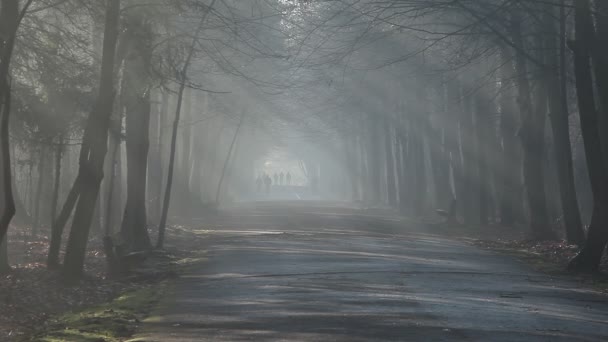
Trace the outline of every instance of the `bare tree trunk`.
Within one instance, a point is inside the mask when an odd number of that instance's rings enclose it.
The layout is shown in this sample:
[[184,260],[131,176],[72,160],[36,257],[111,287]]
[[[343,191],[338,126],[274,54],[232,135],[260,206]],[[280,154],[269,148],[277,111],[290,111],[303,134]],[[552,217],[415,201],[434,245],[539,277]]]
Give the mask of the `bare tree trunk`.
[[595,32],[592,21],[589,0],[577,0],[574,2],[575,8],[575,24],[576,36],[575,41],[571,42],[570,46],[574,54],[574,58],[577,94],[580,113],[581,128],[593,196],[593,211],[586,241],[582,250],[569,264],[570,268],[579,271],[597,272],[608,238],[608,169],[603,155],[600,132],[598,128],[598,114],[596,110],[591,67],[591,55],[595,42]]
[[425,114],[419,113],[412,113],[411,124],[409,134],[410,155],[409,162],[411,166],[410,170],[411,174],[411,185],[410,190],[412,193],[412,208],[414,216],[422,216],[424,213],[427,196],[427,187],[425,153],[423,133],[424,129],[423,119],[422,119],[417,116]]
[[393,147],[394,146],[393,141],[394,141],[392,132],[391,127],[388,121],[388,118],[383,118],[384,123],[386,162],[387,191],[388,195],[388,202],[391,207],[396,208],[397,206],[397,190],[395,174],[395,163]]
[[463,181],[461,151],[459,135],[461,125],[459,121],[461,117],[460,110],[461,107],[459,103],[461,100],[459,94],[459,88],[456,82],[447,82],[446,101],[447,111],[445,117],[446,122],[445,139],[446,152],[449,163],[448,168],[451,166],[453,183],[453,190],[451,198],[451,202],[455,204],[453,221],[457,219],[458,212],[462,212],[461,196],[463,195]]
[[63,232],[66,224],[80,195],[80,181],[78,177],[73,184],[60,213],[54,221],[51,227],[51,237],[49,249],[49,253],[47,259],[47,267],[51,269],[57,268],[59,265],[59,253],[61,246]]
[[103,52],[99,93],[95,106],[87,122],[83,139],[82,150],[89,153],[81,153],[78,177],[82,188],[76,207],[72,227],[67,245],[63,271],[67,276],[78,277],[82,275],[87,242],[95,206],[99,193],[100,184],[103,177],[103,164],[107,150],[108,130],[115,96],[114,83],[114,67],[116,47],[119,33],[120,0],[107,0],[103,47]]
[[134,251],[140,251],[150,249],[151,245],[147,229],[146,194],[146,179],[149,142],[148,138],[149,130],[150,109],[149,92],[146,92],[143,97],[130,100],[137,102],[127,107],[126,124],[126,131],[127,165],[128,169],[127,176],[127,201],[122,222],[121,231],[129,250]]
[[124,96],[122,98],[126,105],[126,140],[127,162],[127,202],[125,207],[121,229],[122,236],[125,240],[127,251],[144,251],[150,249],[151,245],[147,227],[146,193],[147,187],[147,167],[150,142],[149,139],[151,107],[150,80],[149,78],[152,54],[151,28],[146,22],[145,16],[140,14],[131,14],[126,32],[127,40],[133,42],[138,40],[139,44],[134,45],[131,57],[126,61],[125,66],[123,89]]
[[180,165],[179,169],[180,173],[179,182],[179,192],[182,197],[181,199],[189,203],[191,199],[190,178],[191,177],[190,172],[191,152],[192,130],[191,123],[193,115],[192,114],[192,91],[186,88],[184,96],[184,105],[183,112],[184,120],[186,124],[182,125]]
[[[414,180],[412,175],[413,165],[411,162],[412,158],[411,154],[412,148],[412,135],[410,127],[404,117],[403,119],[403,128],[400,133],[399,138],[401,146],[401,157],[402,169],[400,181],[400,208],[402,214],[412,214],[413,210],[413,202],[412,200]],[[401,114],[405,116],[405,113]]]
[[[177,107],[176,109],[171,139],[167,179],[161,215],[161,219],[159,223],[159,230],[156,247],[158,249],[162,249],[164,244],[166,223],[171,196],[176,150],[177,136],[179,125],[182,102],[185,85],[185,79],[181,82],[178,94]],[[185,77],[186,72],[182,72],[182,76]],[[183,68],[187,71],[187,67]]]
[[160,158],[161,154],[160,146],[161,143],[159,134],[161,122],[158,100],[158,92],[153,92],[152,107],[150,119],[150,150],[148,158],[148,169],[147,194],[150,211],[150,217],[153,222],[157,222],[160,218],[160,198],[157,189],[162,189],[162,178],[161,173],[162,171]]
[[194,55],[194,50],[198,36],[202,31],[205,20],[215,4],[216,0],[212,0],[201,20],[193,38],[188,54],[181,71],[179,75],[179,86],[177,102],[177,108],[176,108],[171,139],[169,163],[168,168],[167,180],[161,215],[161,219],[159,225],[159,231],[156,248],[160,249],[163,248],[165,236],[165,231],[169,206],[170,202],[175,160],[177,136],[179,126],[181,110],[185,87],[186,89],[187,76],[191,61]]
[[503,64],[501,70],[501,96],[500,101],[501,112],[500,129],[502,140],[503,149],[502,160],[502,180],[500,206],[501,223],[504,225],[511,225],[516,222],[518,202],[522,202],[518,194],[520,186],[520,178],[522,167],[519,155],[520,146],[517,141],[516,132],[518,121],[517,109],[515,107],[515,95],[512,90],[513,86],[513,80],[515,77],[512,52],[506,47],[502,45],[501,52]]
[[113,234],[113,210],[115,198],[115,194],[114,194],[117,171],[117,157],[120,147],[120,140],[111,138],[110,141],[113,141],[112,146],[112,154],[109,162],[110,164],[110,178],[108,183],[106,211],[105,216],[105,229],[104,234],[107,238]]
[[55,166],[53,192],[51,202],[51,218],[50,222],[54,223],[56,219],[57,204],[58,204],[60,188],[61,186],[61,164],[63,152],[64,138],[62,133],[58,138],[55,151]]
[[369,172],[368,176],[370,177],[370,198],[373,205],[381,204],[383,202],[382,197],[382,188],[381,161],[380,146],[381,138],[379,134],[379,129],[376,117],[372,115],[368,115],[367,124],[368,133],[367,140],[368,149],[367,158],[368,156],[367,163]]
[[222,170],[216,191],[215,202],[216,207],[219,207],[220,202],[220,197],[222,186],[228,167],[233,151],[236,142],[242,125],[244,121],[245,115],[244,111],[242,114],[234,135],[222,168]]
[[[0,274],[5,273],[11,269],[8,263],[7,245],[8,237],[7,233],[10,222],[15,213],[15,207],[12,195],[11,163],[10,159],[9,136],[9,128],[10,98],[10,89],[4,94],[5,100],[3,101],[0,123],[0,156],[2,179],[2,185],[0,188],[3,194],[0,202],[2,205],[2,210],[0,218]],[[4,82],[1,78],[0,82]]]
[[[556,238],[549,225],[542,168],[542,158],[544,151],[544,127],[546,111],[546,93],[543,88],[537,95],[538,107],[536,111],[532,106],[531,89],[527,74],[526,58],[519,49],[515,51],[516,57],[516,65],[519,96],[518,101],[522,118],[522,124],[519,133],[523,148],[524,158],[523,164],[524,170],[524,180],[526,188],[526,193],[530,210],[530,231],[532,238],[538,240],[552,239]],[[515,14],[512,20],[512,33],[514,44],[522,49],[524,48],[520,20]]]
[[158,145],[158,176],[159,178],[154,190],[155,197],[158,198],[157,204],[154,209],[158,211],[158,218],[160,221],[160,214],[162,210],[162,194],[164,174],[163,159],[163,155],[166,132],[165,122],[169,114],[169,97],[168,93],[164,92],[162,94],[162,103],[160,116],[159,121],[159,140]]
[[[462,100],[462,108],[460,112],[461,116],[460,120],[461,124],[461,144],[463,161],[462,163],[463,185],[462,195],[460,201],[462,202],[463,218],[465,223],[470,225],[478,222],[479,215],[475,215],[478,213],[478,196],[472,196],[476,193],[477,181],[477,168],[475,164],[476,138],[474,140],[474,130],[472,110],[472,99],[468,96]],[[464,94],[466,89],[463,89]]]
[[9,263],[8,256],[8,249],[7,236],[5,236],[0,243],[0,274],[5,274],[11,271],[11,267]]
[[[27,185],[25,192],[26,195],[25,200],[27,205],[30,212],[34,213],[34,183],[33,178],[34,162],[33,158],[34,152],[30,150],[30,157],[28,161]],[[35,224],[35,217],[33,217],[33,224]]]
[[39,154],[38,171],[38,178],[35,196],[34,199],[34,223],[32,233],[32,237],[36,238],[38,231],[40,227],[40,214],[41,200],[44,181],[45,173],[45,148],[41,147]]
[[477,160],[478,178],[477,176],[478,185],[476,190],[479,197],[479,220],[480,224],[484,225],[488,224],[489,209],[488,205],[490,198],[489,184],[490,182],[488,162],[488,150],[490,142],[488,138],[488,131],[491,129],[490,116],[487,103],[486,104],[487,99],[483,98],[479,95],[477,95],[474,101],[476,102],[475,115],[476,119],[475,128],[477,144],[476,143],[477,151]]
[[600,108],[602,114],[599,118],[599,123],[600,135],[602,142],[604,159],[608,162],[608,48],[606,41],[608,38],[608,5],[605,0],[594,0],[595,8],[594,14],[595,16],[595,24],[597,32],[593,34],[594,43],[594,47],[591,52],[592,62],[592,71],[594,74],[594,79],[596,86]]
[[[575,186],[567,107],[562,101],[567,101],[567,94],[564,89],[560,89],[560,84],[565,83],[566,74],[564,68],[560,68],[557,43],[555,37],[558,33],[554,22],[552,6],[548,5],[544,17],[547,35],[547,66],[544,72],[544,81],[549,93],[550,119],[554,141],[554,146],[556,170],[558,178],[560,199],[563,213],[567,239],[570,243],[580,245],[584,242],[584,235]],[[563,21],[566,15],[562,12]],[[562,80],[560,80],[560,69],[562,70],[561,76]]]
[[18,0],[2,0],[0,10],[0,21],[2,25],[0,28],[0,137],[0,172],[1,176],[0,181],[0,215],[0,240],[4,239],[8,230],[10,222],[15,214],[15,206],[12,194],[12,170],[10,158],[9,133],[9,119],[11,107],[11,94],[9,74],[10,74],[10,65],[18,27],[19,23],[31,1],[28,1],[20,17],[19,13]]
[[[433,113],[427,118],[428,124],[428,138],[431,164],[431,169],[433,177],[435,199],[434,208],[448,209],[451,203],[453,195],[450,186],[450,173],[449,154],[446,144],[446,133],[444,128],[448,119],[446,112],[446,93],[443,79],[439,79],[432,83],[435,88],[431,101],[436,103]],[[437,118],[437,121],[431,118],[434,114]]]

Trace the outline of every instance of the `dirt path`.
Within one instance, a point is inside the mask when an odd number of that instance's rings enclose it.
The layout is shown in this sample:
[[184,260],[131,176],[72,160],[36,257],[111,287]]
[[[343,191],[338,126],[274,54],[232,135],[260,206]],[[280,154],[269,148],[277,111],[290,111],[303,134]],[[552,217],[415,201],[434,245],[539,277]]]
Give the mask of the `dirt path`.
[[573,283],[534,272],[524,265],[506,256],[492,254],[463,243],[424,233],[418,228],[370,214],[333,206],[288,203],[279,205],[266,204],[232,210],[222,219],[200,229],[206,229],[204,243],[210,257],[178,281],[174,297],[166,298],[156,318],[144,323],[140,339],[147,341],[233,341],[252,340],[275,341],[372,341],[383,340],[406,341],[598,341],[608,339],[608,297],[589,290],[581,290]]

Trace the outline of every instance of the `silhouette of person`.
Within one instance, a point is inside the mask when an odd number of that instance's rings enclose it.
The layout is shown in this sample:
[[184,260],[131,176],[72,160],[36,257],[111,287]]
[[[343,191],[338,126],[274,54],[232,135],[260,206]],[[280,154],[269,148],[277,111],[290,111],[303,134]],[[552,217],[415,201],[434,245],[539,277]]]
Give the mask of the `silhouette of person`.
[[290,172],[288,172],[286,176],[286,183],[287,185],[291,185],[291,182],[292,178]]
[[278,183],[278,174],[275,172],[273,176],[274,183],[273,184],[277,185]]
[[269,194],[270,192],[270,188],[272,184],[272,179],[266,173],[264,176],[264,182],[266,190],[266,193]]
[[256,190],[258,193],[262,191],[262,186],[264,182],[261,175],[258,175],[257,179],[256,177]]
[[283,172],[282,171],[279,175],[279,185],[283,185],[285,184],[284,182],[284,178],[285,176]]

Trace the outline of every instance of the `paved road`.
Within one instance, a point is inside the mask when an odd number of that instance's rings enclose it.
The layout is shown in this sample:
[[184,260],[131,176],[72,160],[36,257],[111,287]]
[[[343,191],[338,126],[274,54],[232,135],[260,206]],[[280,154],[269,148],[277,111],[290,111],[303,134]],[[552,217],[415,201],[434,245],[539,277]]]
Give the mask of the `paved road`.
[[160,319],[145,323],[141,337],[145,341],[505,341],[593,341],[608,340],[608,297],[587,289],[578,289],[576,284],[537,273],[511,258],[478,249],[465,243],[427,234],[414,225],[388,219],[375,213],[357,211],[321,203],[303,205],[290,203],[275,205],[269,203],[231,211],[208,232],[205,242],[210,258],[178,281],[175,298],[166,298],[159,313]]

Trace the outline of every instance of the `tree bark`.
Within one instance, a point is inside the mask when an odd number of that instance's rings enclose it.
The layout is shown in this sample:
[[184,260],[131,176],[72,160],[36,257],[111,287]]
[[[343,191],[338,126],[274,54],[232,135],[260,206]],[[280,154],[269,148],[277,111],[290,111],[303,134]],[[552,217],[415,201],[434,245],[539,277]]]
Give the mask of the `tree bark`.
[[[567,95],[559,86],[566,80],[560,80],[560,65],[556,37],[558,33],[554,22],[552,6],[548,4],[544,18],[547,35],[546,36],[547,46],[546,44],[547,65],[544,71],[544,85],[548,90],[550,112],[549,116],[554,140],[554,149],[557,175],[558,177],[560,200],[563,213],[567,239],[570,243],[580,245],[584,242],[584,235],[575,186],[567,106],[561,101],[566,101]],[[567,77],[562,68],[561,79]]]
[[608,172],[602,149],[600,132],[598,128],[598,114],[596,110],[591,65],[591,54],[594,47],[595,32],[592,21],[589,0],[575,0],[575,30],[576,34],[575,41],[571,42],[570,46],[574,54],[574,59],[577,93],[579,108],[579,114],[586,158],[593,197],[593,211],[586,241],[582,250],[569,264],[569,268],[579,271],[595,272],[597,270],[608,239]]
[[181,110],[185,88],[186,88],[187,76],[191,61],[194,55],[194,50],[198,37],[197,37],[202,31],[205,20],[215,4],[217,0],[212,0],[206,11],[202,17],[191,43],[188,53],[188,55],[179,74],[179,86],[176,110],[173,125],[170,148],[170,152],[167,179],[161,215],[161,219],[159,225],[159,232],[156,247],[159,249],[163,248],[165,236],[165,231],[167,220],[168,212],[171,196],[175,160],[177,137],[179,127]]
[[[465,96],[462,101],[462,106],[460,122],[462,157],[463,157],[462,168],[463,180],[462,195],[460,199],[462,203],[463,215],[464,223],[470,225],[479,223],[478,219],[479,217],[478,202],[479,196],[473,196],[477,191],[477,175],[478,169],[475,164],[476,139],[474,139],[474,130],[472,110],[472,100],[470,96]],[[467,90],[462,88],[462,93],[465,94]]]
[[520,186],[522,165],[519,156],[520,147],[517,141],[516,130],[518,123],[517,110],[514,105],[515,96],[512,91],[513,85],[513,80],[515,77],[512,54],[507,47],[501,46],[501,52],[503,63],[501,70],[501,96],[500,101],[501,113],[500,128],[503,148],[502,159],[502,180],[500,206],[501,223],[504,225],[511,225],[516,222],[518,202],[521,202],[521,198],[518,194]]
[[38,177],[35,196],[34,201],[34,223],[32,232],[32,236],[36,239],[41,222],[40,224],[41,217],[40,219],[41,200],[44,182],[45,174],[45,148],[41,147],[39,154],[38,171]]
[[180,198],[190,204],[191,195],[190,180],[191,176],[190,172],[191,152],[192,130],[191,122],[192,120],[192,91],[187,88],[184,95],[183,116],[183,120],[186,124],[182,125],[180,165],[179,170],[179,188],[177,189],[182,198]]
[[487,100],[478,94],[475,98],[476,105],[475,112],[475,128],[477,144],[476,142],[477,151],[476,156],[478,174],[477,179],[477,192],[479,200],[479,220],[480,224],[484,225],[488,224],[489,209],[488,204],[490,198],[489,193],[489,187],[488,146],[490,142],[488,138],[488,132],[491,128],[490,118],[490,114],[488,110]]
[[114,224],[113,215],[114,201],[116,200],[114,192],[116,187],[115,185],[117,176],[117,161],[118,153],[120,149],[120,138],[110,138],[110,144],[112,153],[109,161],[110,165],[109,166],[110,178],[108,182],[108,188],[107,190],[105,220],[105,226],[104,235],[107,237],[112,236]]
[[388,202],[391,207],[396,208],[397,206],[397,190],[395,174],[395,163],[393,147],[394,145],[394,141],[392,132],[390,124],[388,118],[384,118],[384,127],[386,163],[387,192],[388,196]]
[[243,112],[235,132],[233,138],[223,165],[218,184],[216,192],[215,201],[215,206],[219,208],[221,191],[223,182],[227,172],[231,157],[232,156],[236,141],[237,141],[240,130],[244,121],[245,116],[245,112]]
[[398,135],[398,142],[399,146],[398,150],[399,156],[399,162],[400,166],[398,176],[399,174],[399,209],[402,214],[407,214],[411,208],[409,200],[409,175],[407,174],[408,166],[407,164],[409,159],[408,156],[408,148],[407,143],[406,132],[401,131]]
[[61,246],[63,232],[66,224],[80,195],[80,182],[78,176],[73,184],[60,213],[54,221],[51,227],[51,237],[49,249],[49,253],[47,259],[47,268],[54,269],[59,266],[59,253]]
[[149,91],[142,97],[135,99],[136,103],[132,106],[127,106],[126,125],[127,173],[127,201],[122,222],[121,231],[126,243],[128,250],[135,251],[149,250],[151,246],[147,228],[146,195],[146,187],[147,164],[149,145],[148,135],[149,131],[150,108]]
[[150,211],[150,218],[153,222],[157,222],[160,218],[160,195],[158,189],[162,190],[162,170],[160,157],[161,155],[160,144],[160,129],[161,123],[159,105],[157,102],[159,97],[157,92],[155,92],[152,101],[152,107],[150,119],[150,150],[148,160],[148,169],[147,194]]
[[531,89],[528,78],[526,56],[521,52],[524,47],[521,29],[521,19],[515,14],[511,20],[513,41],[520,49],[515,50],[516,70],[516,79],[518,87],[518,100],[522,121],[519,134],[523,149],[523,155],[524,181],[530,214],[530,222],[529,222],[531,237],[536,240],[544,240],[556,238],[551,230],[548,219],[543,175],[542,158],[544,151],[544,130],[546,103],[546,93],[542,87],[537,97],[538,104],[536,111],[532,106]]
[[379,130],[377,118],[373,115],[368,115],[367,122],[367,127],[368,131],[367,142],[368,150],[367,157],[368,175],[370,179],[369,184],[370,200],[372,205],[377,205],[382,203],[382,175],[381,171],[382,162],[380,150],[381,137]]
[[9,133],[9,119],[11,107],[11,89],[9,77],[10,71],[10,63],[16,38],[16,34],[19,23],[19,17],[18,0],[2,0],[0,11],[0,172],[1,176],[0,181],[0,240],[4,240],[9,227],[10,222],[15,214],[15,206],[12,194],[12,170],[10,158]]
[[410,132],[411,136],[410,141],[411,146],[410,155],[412,182],[411,192],[413,190],[412,199],[412,208],[415,216],[423,216],[426,207],[427,193],[427,179],[424,140],[422,133],[424,130],[424,119],[419,118],[418,115],[425,115],[421,113],[412,113],[412,124]]
[[151,28],[145,22],[145,17],[139,13],[128,19],[128,27],[126,31],[127,41],[131,42],[133,51],[125,63],[125,73],[122,98],[126,106],[126,140],[127,162],[127,199],[121,227],[122,236],[125,241],[125,250],[130,251],[142,251],[150,249],[151,245],[147,227],[146,193],[147,187],[147,167],[149,148],[149,134],[151,109],[149,76],[152,53],[151,44]]
[[591,53],[594,76],[601,113],[599,119],[600,136],[602,139],[603,153],[605,161],[608,162],[608,45],[605,43],[608,38],[608,5],[605,0],[595,0],[595,20],[596,32],[593,33],[594,44]]
[[57,204],[58,204],[60,188],[61,186],[61,165],[63,152],[64,138],[62,133],[58,138],[55,150],[55,166],[53,192],[51,202],[51,218],[50,222],[54,223],[56,219]]
[[119,33],[120,0],[107,0],[100,85],[98,97],[85,129],[81,150],[89,153],[81,153],[79,163],[79,171],[78,175],[82,188],[76,207],[71,231],[67,244],[63,270],[66,276],[77,277],[82,275],[88,237],[103,174],[103,164],[107,150],[108,130],[115,96],[114,83],[114,67],[116,47]]

